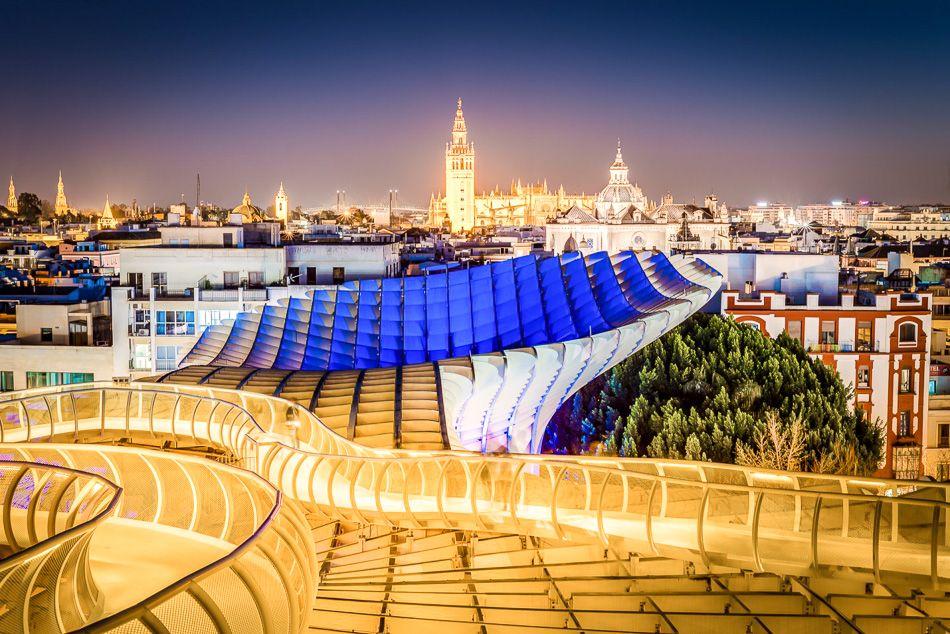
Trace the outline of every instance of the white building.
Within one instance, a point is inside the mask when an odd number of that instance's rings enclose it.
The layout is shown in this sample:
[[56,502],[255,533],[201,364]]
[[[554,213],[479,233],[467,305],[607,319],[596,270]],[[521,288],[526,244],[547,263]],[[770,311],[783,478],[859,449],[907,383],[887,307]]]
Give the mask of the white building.
[[0,344],[0,391],[104,380],[108,381],[128,374],[116,370],[111,338],[112,323],[109,313],[110,306],[107,300],[66,303],[18,304],[16,308],[16,339]]
[[940,207],[919,207],[921,208],[879,209],[874,212],[868,224],[868,228],[890,236],[898,241],[907,242],[914,240],[928,240],[946,237],[950,236],[950,208]]
[[927,389],[930,365],[929,342],[932,328],[931,297],[926,294],[907,294],[896,292],[875,294],[864,291],[857,295],[845,293],[830,302],[822,302],[817,294],[807,293],[804,302],[793,302],[784,293],[768,291],[745,294],[732,290],[723,293],[722,312],[756,328],[773,338],[784,332],[801,343],[810,354],[838,372],[844,384],[851,385],[854,393],[853,407],[864,411],[868,419],[881,425],[887,440],[885,457],[879,467],[878,476],[916,479],[925,467],[928,474],[933,474],[935,459],[922,455],[922,448],[929,436]]
[[[723,290],[734,290],[738,291],[755,290],[782,292],[793,302],[803,303],[807,293],[815,293],[823,303],[832,303],[838,298],[839,264],[837,256],[820,254],[740,251],[695,252],[696,257],[718,271],[723,277]],[[720,294],[715,294],[707,307],[706,311],[719,312]]]
[[673,249],[721,249],[730,247],[728,209],[713,195],[707,196],[703,208],[690,204],[676,204],[670,194],[664,196],[659,207],[650,203],[639,186],[629,182],[627,167],[623,160],[620,144],[610,170],[608,183],[596,198],[594,214],[576,205],[554,221],[545,226],[545,249],[557,253],[575,250],[585,254],[600,251],[614,252],[630,249],[640,250],[651,249],[666,251]]
[[398,275],[400,268],[399,245],[390,234],[371,234],[364,236],[356,235],[337,238],[323,238],[315,242],[294,243],[285,245],[288,284],[309,285],[338,284],[350,280]]

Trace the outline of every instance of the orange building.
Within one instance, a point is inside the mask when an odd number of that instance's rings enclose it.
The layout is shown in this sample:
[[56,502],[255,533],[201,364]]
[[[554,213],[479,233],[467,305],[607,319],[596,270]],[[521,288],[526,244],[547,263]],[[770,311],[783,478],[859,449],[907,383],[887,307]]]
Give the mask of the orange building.
[[821,304],[818,294],[807,294],[805,304],[791,304],[784,293],[765,291],[749,293],[727,290],[722,293],[722,312],[775,338],[783,331],[801,343],[809,354],[837,370],[845,384],[851,384],[854,391],[854,407],[861,409],[886,429],[887,450],[878,472],[880,476],[915,479],[921,475],[923,468],[922,449],[927,438],[931,322],[931,295],[915,293],[873,293],[845,294],[833,305]]

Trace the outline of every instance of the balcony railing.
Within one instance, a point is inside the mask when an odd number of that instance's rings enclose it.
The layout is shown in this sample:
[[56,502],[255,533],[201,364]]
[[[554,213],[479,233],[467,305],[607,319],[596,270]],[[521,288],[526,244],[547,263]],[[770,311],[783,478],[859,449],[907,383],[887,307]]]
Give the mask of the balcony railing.
[[876,346],[863,344],[855,346],[854,344],[848,343],[841,344],[839,343],[817,343],[809,345],[807,351],[813,353],[836,353],[867,352],[879,352],[879,348]]
[[242,296],[244,301],[267,301],[267,288],[247,288],[243,289],[233,288],[228,289],[201,289],[199,292],[199,297],[201,301],[217,302],[237,302]]

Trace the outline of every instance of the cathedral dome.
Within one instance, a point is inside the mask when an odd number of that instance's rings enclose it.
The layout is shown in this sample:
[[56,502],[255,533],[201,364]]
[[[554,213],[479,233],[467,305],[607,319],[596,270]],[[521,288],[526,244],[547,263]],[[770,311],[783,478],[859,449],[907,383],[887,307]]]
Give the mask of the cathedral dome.
[[246,221],[255,221],[262,218],[262,213],[260,208],[253,205],[249,193],[246,191],[243,197],[241,204],[233,209],[231,213],[234,214],[241,214]]
[[625,213],[628,209],[632,205],[642,210],[646,208],[646,200],[639,187],[630,183],[628,179],[628,169],[623,160],[621,146],[618,140],[616,157],[610,168],[610,175],[608,183],[599,194],[596,201],[596,209],[598,220],[608,220],[616,218]]

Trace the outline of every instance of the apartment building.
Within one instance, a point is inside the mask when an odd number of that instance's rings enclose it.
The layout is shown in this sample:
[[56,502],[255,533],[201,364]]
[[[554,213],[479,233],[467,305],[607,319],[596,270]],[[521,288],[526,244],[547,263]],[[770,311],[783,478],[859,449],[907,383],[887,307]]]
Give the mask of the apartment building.
[[125,374],[116,372],[112,341],[112,324],[109,301],[105,299],[104,285],[95,297],[79,293],[80,288],[46,287],[38,289],[38,294],[14,296],[8,291],[0,295],[0,302],[15,302],[16,336],[0,341],[0,391],[70,384],[99,380],[109,380]]
[[861,291],[857,295],[843,292],[835,302],[821,302],[818,293],[807,293],[804,302],[794,303],[785,293],[772,291],[744,292],[728,289],[722,293],[722,313],[757,328],[774,338],[784,331],[801,343],[809,354],[838,371],[844,383],[853,385],[854,407],[862,409],[870,419],[879,421],[886,431],[886,454],[878,472],[880,476],[915,479],[923,473],[932,474],[936,467],[924,462],[923,450],[929,438],[928,419],[928,394],[930,365],[931,297],[927,294],[890,292],[876,293]]

